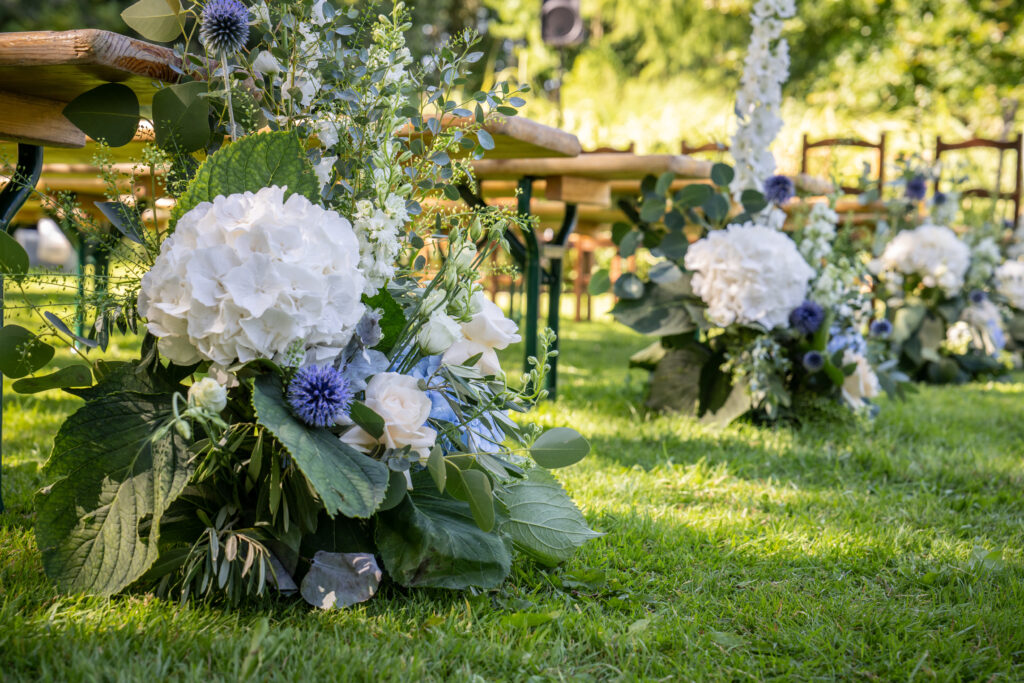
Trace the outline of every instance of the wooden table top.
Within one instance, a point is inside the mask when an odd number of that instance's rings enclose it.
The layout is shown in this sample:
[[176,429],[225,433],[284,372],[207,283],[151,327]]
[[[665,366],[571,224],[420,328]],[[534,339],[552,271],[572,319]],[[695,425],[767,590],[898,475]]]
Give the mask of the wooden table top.
[[568,158],[532,158],[486,159],[474,162],[474,169],[479,179],[513,179],[528,176],[540,177],[557,176],[571,176],[604,180],[638,180],[649,174],[657,175],[667,172],[675,173],[678,177],[691,178],[710,178],[712,162],[697,160],[689,156],[664,154],[642,155],[627,153],[588,153]]
[[87,90],[108,82],[123,83],[134,90],[143,104],[148,103],[156,90],[156,81],[175,82],[179,77],[173,66],[177,61],[172,50],[111,32],[95,30],[0,33],[0,139],[61,147],[82,147],[85,143],[85,135],[61,115],[64,105]]
[[[578,139],[574,134],[519,116],[507,116],[494,113],[483,127],[494,138],[495,149],[486,151],[485,155],[488,160],[527,159],[573,157],[580,155],[582,148]],[[473,123],[473,119],[446,115],[441,118],[441,126],[446,129],[462,126]],[[399,131],[398,136],[410,135],[411,129],[407,127]]]

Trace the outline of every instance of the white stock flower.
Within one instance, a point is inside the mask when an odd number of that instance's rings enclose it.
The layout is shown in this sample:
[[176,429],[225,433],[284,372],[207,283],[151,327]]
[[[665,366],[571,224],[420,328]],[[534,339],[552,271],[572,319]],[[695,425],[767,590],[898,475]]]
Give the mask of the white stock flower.
[[417,341],[421,349],[428,355],[442,354],[463,337],[459,324],[440,309],[433,312],[417,333]]
[[996,292],[1006,298],[1010,305],[1019,310],[1024,310],[1024,261],[1016,260],[1003,262],[995,271]]
[[326,156],[313,168],[322,189],[330,182],[333,168],[338,159],[338,156]]
[[832,245],[836,235],[836,225],[839,219],[838,214],[825,203],[815,203],[811,208],[808,218],[807,223],[798,235],[799,250],[808,262],[814,265],[819,264],[832,253]]
[[977,288],[984,287],[994,273],[996,266],[1003,258],[998,244],[992,236],[986,236],[977,241],[971,248],[971,262],[966,278],[967,282]]
[[954,296],[963,288],[965,276],[970,265],[971,249],[948,227],[923,224],[914,229],[900,232],[886,246],[881,256],[872,264],[873,270],[892,282],[891,274],[896,273],[904,276],[915,275],[920,276],[924,287],[939,287],[950,297]]
[[256,57],[252,64],[253,69],[258,73],[265,75],[274,75],[282,72],[283,70],[278,60],[267,50],[263,50]]
[[794,242],[784,233],[749,223],[742,225],[732,225],[724,230],[712,230],[709,235],[690,246],[685,257],[685,267],[694,273],[691,283],[693,290],[708,306],[707,315],[714,324],[724,327],[734,323],[757,323],[769,329],[787,326],[790,312],[805,300],[809,282],[814,273],[798,251]]
[[854,372],[845,378],[842,388],[842,395],[852,409],[857,409],[863,406],[865,400],[869,400],[879,395],[881,388],[876,374],[865,356],[850,349],[846,349],[843,356],[843,365],[855,364]]
[[951,352],[958,355],[964,355],[970,350],[974,337],[969,323],[961,320],[956,322],[947,329],[946,336],[943,346]]
[[269,187],[254,193],[236,194],[201,203],[179,219],[174,233],[164,241],[153,268],[142,277],[138,308],[152,334],[159,338],[159,350],[173,362],[186,365],[206,359],[222,366],[283,354],[297,338],[308,347],[344,347],[365,310],[360,298],[366,282],[358,264],[358,244],[349,222],[333,211],[328,211],[297,194],[285,200],[283,187]]
[[404,198],[391,193],[385,200],[382,207],[369,200],[360,200],[356,205],[356,211],[353,217],[353,224],[359,243],[360,265],[367,279],[365,293],[372,296],[394,276],[397,256],[401,246],[399,239],[399,231],[409,220]]
[[469,340],[494,349],[504,349],[510,344],[519,342],[521,340],[516,323],[505,316],[500,307],[491,302],[481,290],[472,295],[470,302],[470,311],[472,315],[470,321],[462,324],[462,334]]
[[227,405],[227,391],[225,387],[212,377],[206,377],[191,385],[188,391],[188,399],[189,403],[214,413],[220,413]]
[[381,438],[377,439],[358,426],[353,427],[340,436],[342,441],[364,452],[371,452],[379,443],[390,449],[400,449],[408,446],[420,456],[421,461],[425,461],[436,440],[437,432],[426,425],[432,406],[430,398],[420,389],[416,378],[392,372],[374,374],[366,386],[364,403],[384,420],[385,426]]

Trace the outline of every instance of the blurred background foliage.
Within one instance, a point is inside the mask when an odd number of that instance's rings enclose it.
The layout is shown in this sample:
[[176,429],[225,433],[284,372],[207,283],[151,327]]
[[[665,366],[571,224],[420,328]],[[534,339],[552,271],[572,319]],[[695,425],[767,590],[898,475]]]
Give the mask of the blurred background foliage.
[[[540,37],[540,0],[415,0],[411,48],[419,57],[428,54],[453,33],[470,27],[483,33],[487,59],[481,61],[477,77],[484,82],[497,77],[529,82],[535,90],[525,115],[577,132],[586,147],[604,146],[625,147],[635,141],[638,151],[677,151],[681,139],[696,144],[714,140],[727,142],[732,126],[732,104],[750,29],[748,19],[751,0],[580,0],[587,35],[583,45],[559,50],[545,46]],[[1024,97],[1024,5],[1020,0],[798,0],[798,14],[786,26],[793,60],[785,110],[787,125],[775,147],[782,166],[790,170],[798,162],[800,134],[875,137],[888,130],[899,151],[932,148],[935,133],[954,139],[975,135],[999,136],[1021,124],[1024,112],[1017,113],[1015,103]],[[7,31],[93,27],[129,32],[118,16],[130,0],[0,0],[0,29]],[[344,4],[386,4],[355,0]]]

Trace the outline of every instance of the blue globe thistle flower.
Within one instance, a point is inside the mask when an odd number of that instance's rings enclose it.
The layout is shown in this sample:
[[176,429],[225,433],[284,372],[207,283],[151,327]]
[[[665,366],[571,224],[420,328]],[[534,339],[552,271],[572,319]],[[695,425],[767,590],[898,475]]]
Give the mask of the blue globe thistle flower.
[[942,192],[937,191],[933,196],[933,203],[935,206],[939,206],[943,205],[947,202],[948,198],[946,194]]
[[287,399],[297,417],[311,426],[326,427],[335,423],[336,419],[347,413],[353,400],[353,393],[346,378],[341,371],[329,365],[311,365],[300,369],[290,383],[288,388]]
[[799,332],[806,335],[814,334],[821,326],[825,318],[825,313],[822,307],[814,301],[807,300],[792,311],[789,317],[790,325]]
[[925,176],[918,174],[909,179],[906,183],[905,192],[905,197],[913,201],[920,201],[926,196],[927,190]]
[[795,187],[793,181],[789,178],[783,175],[773,175],[766,180],[764,184],[764,195],[766,200],[772,203],[779,205],[784,204],[795,195]]
[[824,367],[825,359],[822,353],[816,350],[812,350],[805,353],[802,360],[802,364],[807,371],[811,373],[815,373],[819,371]]
[[249,33],[249,12],[245,5],[239,0],[210,0],[202,13],[200,35],[203,43],[207,48],[215,53],[234,52],[241,48],[247,41]]
[[981,290],[975,289],[970,292],[969,297],[970,302],[977,305],[983,303],[987,298],[987,294]]
[[880,338],[886,338],[893,332],[893,325],[888,319],[880,319],[872,322],[869,327],[869,332],[872,336]]

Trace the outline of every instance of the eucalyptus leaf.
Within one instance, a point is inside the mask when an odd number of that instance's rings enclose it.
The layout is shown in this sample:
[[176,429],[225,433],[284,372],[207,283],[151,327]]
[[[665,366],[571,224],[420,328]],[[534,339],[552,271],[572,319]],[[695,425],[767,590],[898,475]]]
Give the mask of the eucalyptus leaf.
[[202,96],[206,94],[208,86],[202,80],[169,86],[160,90],[154,95],[152,103],[155,138],[158,146],[172,152],[191,152],[204,148],[210,138],[209,109],[208,100]]
[[606,293],[611,287],[610,275],[608,269],[600,269],[592,274],[588,286],[588,294],[595,296]]
[[46,365],[54,357],[55,349],[41,340],[29,330],[17,325],[10,324],[0,327],[0,373],[7,377],[14,379],[20,378],[32,373]]
[[630,300],[637,300],[643,297],[645,288],[643,282],[633,273],[628,272],[621,275],[616,281],[614,287],[614,294],[621,299]]
[[375,439],[380,439],[384,432],[385,426],[385,422],[383,418],[363,403],[358,401],[353,401],[350,407],[349,415],[353,422],[364,430]]
[[507,487],[498,497],[508,510],[508,518],[500,527],[501,534],[511,539],[517,549],[536,560],[548,566],[554,566],[569,559],[577,549],[587,541],[602,535],[590,529],[582,514],[555,478],[546,470],[532,469],[527,478]]
[[590,443],[575,430],[567,427],[555,427],[541,434],[530,448],[531,457],[542,467],[550,469],[570,466],[582,460],[590,451]]
[[705,202],[708,198],[714,194],[714,189],[709,185],[701,183],[696,183],[685,186],[675,193],[673,200],[675,206],[681,208],[693,208],[699,206]]
[[351,448],[325,429],[310,428],[293,417],[286,406],[281,381],[274,372],[259,375],[254,381],[252,401],[258,423],[266,427],[287,450],[319,496],[328,514],[333,516],[339,513],[349,517],[367,518],[373,514],[384,500],[389,480],[388,466]]
[[335,553],[319,551],[313,557],[310,569],[301,583],[301,595],[310,604],[322,609],[343,608],[366,601],[374,596],[380,584],[382,573],[373,555],[369,553]]
[[[159,555],[160,523],[164,511],[182,493],[192,474],[188,444],[172,429],[154,443],[153,432],[171,416],[171,396],[122,392],[105,395],[84,405],[64,422],[55,439],[53,452],[42,471],[47,478],[60,477],[36,495],[36,536],[46,574],[65,590],[92,592],[107,595],[116,593],[144,575]],[[145,520],[147,532],[141,533],[140,526]]]
[[140,116],[140,107],[138,98],[132,89],[120,83],[105,83],[83,93],[68,103],[63,110],[64,117],[90,137],[96,140],[103,140],[112,147],[122,146],[132,141],[138,128]]
[[19,379],[12,384],[12,388],[16,393],[30,394],[52,389],[74,387],[87,387],[91,385],[93,379],[91,370],[87,365],[75,364],[63,368],[46,376]]
[[728,186],[732,181],[734,177],[734,170],[729,165],[722,163],[715,163],[712,167],[710,176],[713,183],[721,187]]
[[181,10],[179,0],[140,0],[124,10],[120,15],[126,24],[147,39],[159,42],[172,42],[181,35],[183,21],[180,16]]
[[29,256],[23,247],[9,234],[5,230],[0,230],[0,275],[20,275],[26,273],[30,266],[30,261]]

